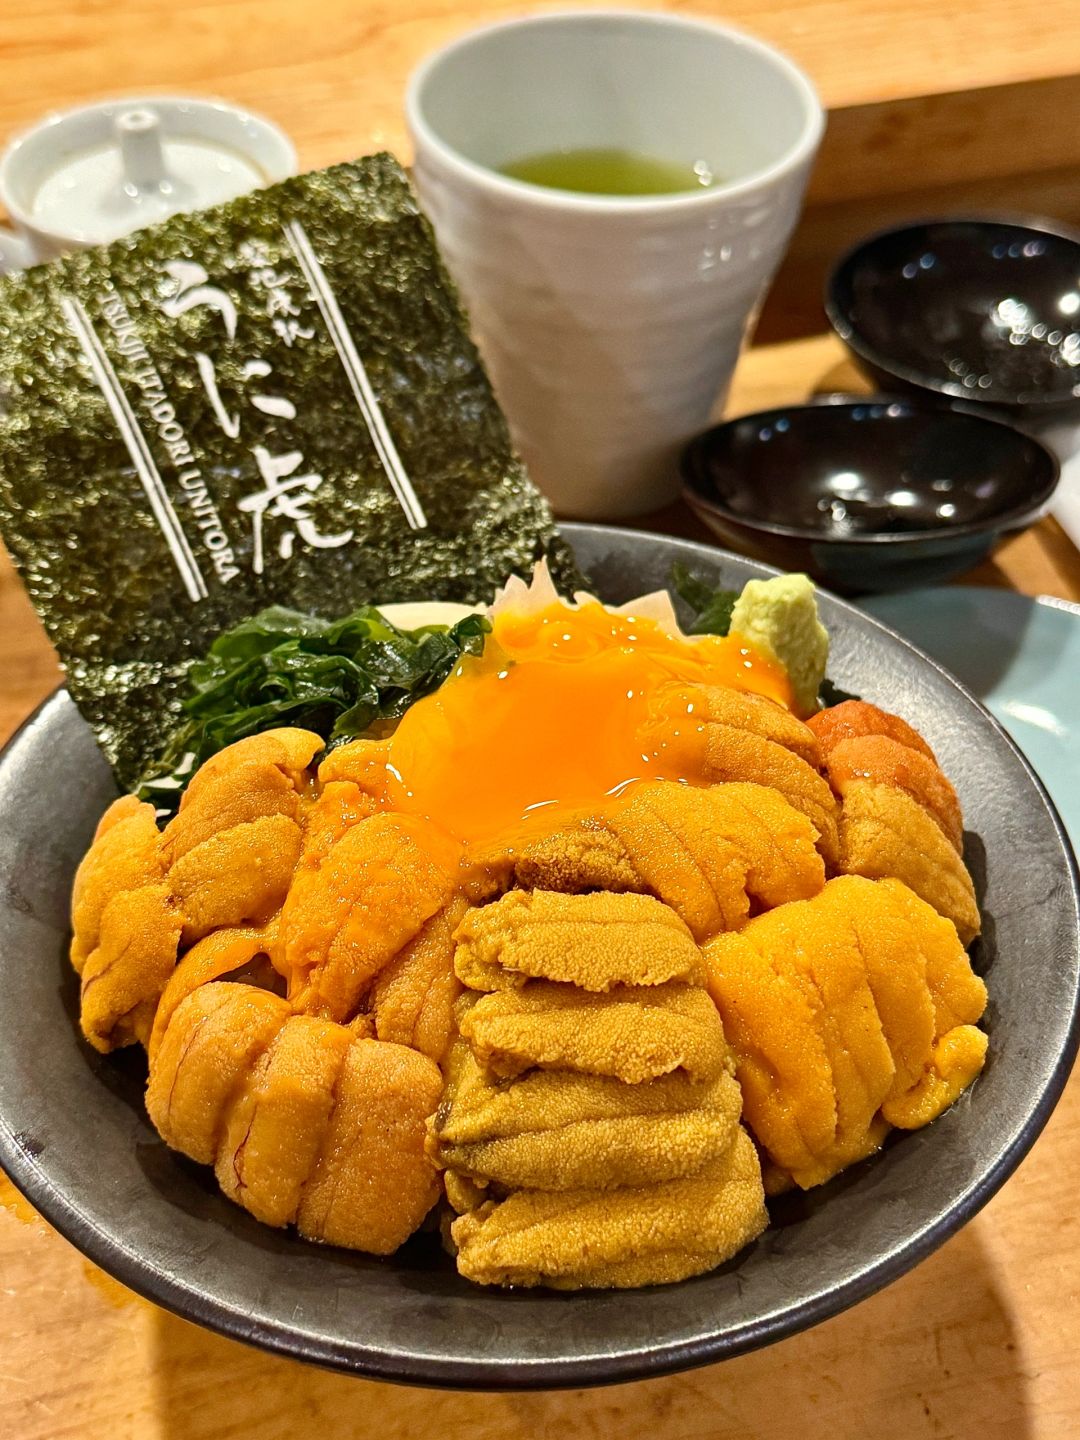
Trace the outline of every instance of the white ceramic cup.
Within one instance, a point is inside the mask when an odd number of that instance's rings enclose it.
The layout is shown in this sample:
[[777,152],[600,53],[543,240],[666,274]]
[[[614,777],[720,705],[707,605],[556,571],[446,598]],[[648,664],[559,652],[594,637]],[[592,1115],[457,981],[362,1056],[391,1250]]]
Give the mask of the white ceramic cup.
[[[726,393],[740,349],[793,229],[823,128],[823,113],[810,82],[790,60],[752,37],[711,22],[663,13],[602,10],[543,14],[475,30],[431,56],[411,77],[405,108],[415,147],[415,180],[447,263],[463,295],[500,400],[533,477],[561,514],[582,517],[628,516],[663,504],[678,492],[677,451],[706,423],[714,403]],[[612,197],[543,188],[502,176],[500,167],[539,153],[578,148],[615,148],[687,164],[704,161],[721,181],[708,189],[645,197]]]
[[[296,173],[296,154],[289,137],[270,121],[222,101],[188,97],[142,96],[120,98],[51,115],[14,139],[0,157],[0,200],[15,228],[0,227],[0,273],[23,268],[88,245],[107,242],[170,213],[217,202],[256,184],[268,184]],[[132,122],[125,137],[137,165],[146,152],[147,130],[157,123],[166,139],[176,136],[221,147],[223,154],[233,154],[252,183],[226,175],[211,176],[209,190],[200,195],[197,185],[185,191],[133,186],[126,196],[120,194],[124,181],[116,126],[130,117]],[[43,187],[80,156],[99,156],[96,178],[116,189],[118,202],[112,215],[99,211],[90,218],[90,199],[74,178],[62,219],[42,220],[37,203]]]

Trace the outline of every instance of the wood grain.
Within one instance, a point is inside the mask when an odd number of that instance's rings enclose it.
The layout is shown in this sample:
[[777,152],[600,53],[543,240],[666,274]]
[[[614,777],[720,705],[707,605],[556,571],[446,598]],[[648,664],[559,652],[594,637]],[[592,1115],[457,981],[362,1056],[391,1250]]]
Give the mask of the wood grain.
[[[976,8],[916,0],[658,0],[654,7],[705,15],[746,27],[783,48],[808,71],[831,115],[806,210],[762,317],[758,335],[764,343],[814,334],[821,328],[820,290],[831,259],[857,236],[892,220],[954,210],[1028,212],[1051,215],[1080,227],[1080,194],[1074,170],[1080,126],[1080,30],[1076,0],[979,0]],[[26,0],[0,9],[0,142],[48,110],[123,92],[217,93],[265,113],[291,133],[304,168],[322,166],[380,148],[411,157],[400,101],[408,74],[427,51],[477,24],[522,12],[522,0],[319,0],[312,5],[287,0]],[[563,0],[548,0],[529,9],[564,9]]]
[[[0,137],[30,123],[48,109],[130,90],[216,92],[267,113],[292,133],[305,166],[321,166],[386,144],[404,157],[409,151],[400,106],[406,76],[425,53],[469,27],[526,9],[516,0],[214,0],[23,0],[4,8],[0,25]],[[866,143],[871,175],[878,158],[878,183],[903,189],[903,174],[918,176],[927,166],[946,179],[969,173],[998,174],[1063,165],[1075,157],[1074,100],[1061,107],[1080,71],[1080,39],[1075,0],[980,0],[977,8],[920,0],[674,0],[654,7],[710,16],[746,27],[785,49],[808,71],[840,127],[842,142],[815,182],[814,200],[845,198],[850,192],[845,153]],[[852,113],[870,106],[865,127]],[[528,9],[566,8],[557,0]],[[1000,105],[1007,104],[1003,125],[996,121]]]
[[[84,1260],[0,1179],[0,1431],[11,1440],[221,1440],[601,1440],[644,1432],[654,1440],[812,1440],[874,1435],[875,1440],[1069,1440],[1080,1435],[1074,1359],[1080,1324],[1080,1245],[1068,1187],[1080,1146],[1080,1091],[1072,1084],[1033,1155],[985,1212],[918,1270],[846,1315],[761,1353],[687,1375],[599,1391],[525,1396],[437,1395],[347,1379],[260,1354],[197,1329],[139,1299]],[[741,23],[786,48],[812,74],[833,117],[807,216],[769,314],[772,334],[819,329],[815,288],[829,256],[846,238],[922,206],[951,208],[992,196],[1065,215],[1074,205],[1080,39],[1075,0],[985,0],[968,8],[926,0],[698,0],[672,6]],[[271,115],[293,135],[305,168],[386,146],[408,157],[399,101],[406,74],[426,51],[475,23],[521,10],[518,0],[22,0],[0,13],[0,138],[55,107],[131,90],[217,92]],[[0,554],[0,740],[60,679],[56,659],[6,558]],[[739,413],[861,383],[833,340],[815,339],[750,352],[743,361],[730,408]],[[1008,543],[969,580],[1080,599],[1080,556],[1051,521]],[[703,537],[703,530],[681,506],[653,519],[658,528]]]
[[1065,1176],[1080,1144],[1080,1104],[1073,1086],[1033,1155],[984,1213],[916,1271],[847,1314],[765,1351],[685,1375],[598,1390],[528,1395],[435,1394],[327,1374],[247,1349],[178,1320],[120,1289],[37,1222],[0,1215],[0,1332],[8,1342],[0,1369],[0,1418],[13,1440],[311,1440],[596,1440],[645,1434],[652,1440],[792,1440],[1013,1440],[1069,1440],[1080,1432],[1074,1378],[1075,1335],[1080,1303],[1080,1243],[1065,1201]]
[[[811,206],[905,194],[913,189],[928,191],[947,186],[961,176],[965,186],[1009,176],[1042,174],[1074,166],[1080,127],[1080,74],[1069,74],[1041,81],[942,93],[936,87],[913,97],[857,106],[831,107],[828,126],[808,189],[807,202]],[[1017,202],[1007,194],[998,195],[997,208],[1012,209]]]

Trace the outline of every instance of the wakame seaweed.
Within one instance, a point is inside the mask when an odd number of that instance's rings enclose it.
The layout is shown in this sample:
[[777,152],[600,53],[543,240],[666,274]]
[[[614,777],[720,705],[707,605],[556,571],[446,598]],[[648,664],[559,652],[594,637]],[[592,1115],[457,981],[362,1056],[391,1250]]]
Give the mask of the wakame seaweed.
[[582,582],[514,448],[426,221],[400,165],[384,153],[289,180],[215,208],[186,215],[0,281],[0,529],[67,671],[69,689],[126,789],[145,773],[185,714],[188,667],[237,621],[278,604],[332,618],[365,601],[445,600],[486,603],[511,573],[524,575],[544,555],[563,589]]
[[204,761],[236,740],[279,726],[296,726],[318,732],[331,747],[363,734],[379,721],[395,721],[415,701],[439,687],[463,655],[481,655],[492,624],[483,614],[468,615],[452,626],[428,626],[406,631],[395,626],[375,607],[363,606],[338,621],[328,621],[283,607],[269,607],[216,638],[205,658],[192,664],[187,672],[191,692],[182,702],[183,721],[139,790],[143,798],[151,800],[161,809],[173,809],[189,779]]

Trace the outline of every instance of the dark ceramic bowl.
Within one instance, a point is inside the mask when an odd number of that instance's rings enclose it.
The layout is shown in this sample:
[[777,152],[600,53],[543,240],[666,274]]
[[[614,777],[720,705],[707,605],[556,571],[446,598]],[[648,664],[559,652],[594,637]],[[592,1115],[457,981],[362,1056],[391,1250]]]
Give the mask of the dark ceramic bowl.
[[1080,423],[1080,239],[1043,221],[956,218],[912,224],[883,231],[860,242],[839,261],[826,286],[826,309],[830,321],[859,363],[884,390],[913,389],[985,405],[1057,445],[1059,453],[1071,449]]
[[682,459],[684,494],[695,511],[727,544],[789,570],[803,570],[835,589],[847,592],[889,590],[928,584],[959,573],[977,563],[1002,536],[1027,526],[1043,512],[1057,482],[1060,468],[1051,453],[1034,439],[985,416],[898,397],[838,397],[744,416],[708,430],[689,445]]
[[[971,1091],[930,1127],[901,1137],[827,1186],[774,1202],[771,1228],[727,1266],[681,1284],[626,1292],[499,1292],[464,1282],[431,1234],[418,1236],[389,1260],[308,1244],[288,1232],[268,1229],[220,1195],[211,1173],[166,1149],[144,1113],[142,1057],[128,1050],[106,1058],[78,1038],[78,982],[65,956],[73,872],[115,787],[104,759],[66,692],[60,691],[25,725],[0,762],[0,1164],[57,1229],[118,1279],[189,1319],[277,1352],[362,1375],[421,1384],[498,1389],[586,1385],[653,1375],[724,1358],[780,1338],[835,1314],[906,1272],[970,1219],[1007,1179],[1036,1139],[1062,1090],[1074,1054],[1080,964],[1076,878],[1066,839],[1047,795],[1018,750],[984,709],[941,669],[871,617],[826,594],[820,606],[832,640],[831,673],[837,683],[904,714],[930,741],[959,792],[969,829],[965,848],[983,906],[984,934],[973,956],[990,989],[988,1062]],[[713,584],[734,587],[771,571],[709,547],[630,531],[567,525],[564,531],[601,596],[616,602],[667,584],[675,560]],[[1060,1175],[1061,1204],[1069,1204],[1068,1175]]]

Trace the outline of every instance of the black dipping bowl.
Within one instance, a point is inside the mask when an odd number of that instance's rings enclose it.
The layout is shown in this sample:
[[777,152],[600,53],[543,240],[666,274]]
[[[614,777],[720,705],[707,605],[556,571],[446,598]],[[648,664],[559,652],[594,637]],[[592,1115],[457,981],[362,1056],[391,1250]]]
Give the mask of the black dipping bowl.
[[690,444],[682,459],[684,492],[690,505],[719,536],[736,548],[790,570],[802,570],[842,592],[888,590],[928,584],[956,574],[977,563],[1002,536],[1030,524],[1043,511],[1057,483],[1060,468],[1052,454],[1036,440],[983,415],[886,395],[857,401],[842,398],[760,412],[713,427]]
[[1003,415],[1063,444],[1074,443],[1080,422],[1080,240],[1037,221],[1026,222],[972,218],[920,223],[880,232],[859,243],[840,260],[827,285],[826,308],[831,323],[857,360],[884,390],[911,388],[999,407]]

